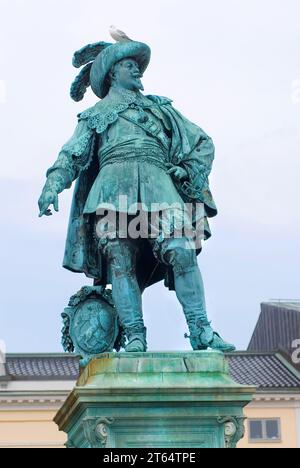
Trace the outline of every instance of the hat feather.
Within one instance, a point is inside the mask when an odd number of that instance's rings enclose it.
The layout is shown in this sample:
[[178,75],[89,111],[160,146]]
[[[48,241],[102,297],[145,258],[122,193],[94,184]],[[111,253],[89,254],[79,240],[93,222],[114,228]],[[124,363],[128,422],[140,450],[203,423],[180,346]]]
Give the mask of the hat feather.
[[100,42],[91,44],[85,46],[79,50],[74,53],[73,60],[72,62],[74,67],[77,68],[87,64],[92,61],[96,59],[96,58],[99,54],[101,52],[107,47],[113,45],[110,43],[103,42]]
[[78,102],[82,100],[85,94],[87,89],[90,85],[90,72],[93,62],[90,62],[82,69],[75,79],[71,87],[71,89],[70,93],[71,97],[74,101]]

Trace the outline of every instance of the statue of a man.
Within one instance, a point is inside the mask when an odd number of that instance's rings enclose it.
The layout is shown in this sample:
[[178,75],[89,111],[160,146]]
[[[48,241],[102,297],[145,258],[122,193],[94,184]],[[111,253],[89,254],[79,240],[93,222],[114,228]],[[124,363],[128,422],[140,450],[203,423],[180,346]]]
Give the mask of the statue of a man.
[[[146,44],[130,40],[124,33],[112,36],[118,41],[114,44],[102,42],[88,45],[74,54],[73,65],[78,68],[84,66],[71,88],[71,96],[76,101],[81,101],[89,85],[100,100],[78,116],[78,125],[73,136],[63,147],[55,163],[47,172],[47,180],[39,200],[40,216],[51,215],[50,205],[58,212],[58,194],[68,187],[77,179],[74,193],[65,251],[64,266],[74,272],[83,272],[89,277],[94,279],[95,285],[112,285],[112,296],[119,319],[127,338],[126,352],[143,352],[147,350],[146,331],[143,319],[141,296],[146,287],[164,279],[166,286],[175,291],[184,312],[190,333],[189,337],[194,351],[210,348],[231,352],[235,347],[225,342],[212,328],[207,318],[203,282],[196,258],[202,249],[197,240],[199,226],[204,239],[210,238],[210,232],[207,218],[215,216],[217,212],[209,187],[208,179],[214,156],[214,147],[211,139],[198,127],[189,121],[173,108],[171,100],[163,97],[143,95],[142,76],[149,64],[151,52]],[[121,214],[127,217],[127,225],[142,211],[146,215],[148,232],[136,238],[124,233],[124,223],[118,222],[113,229],[101,221],[110,213],[114,212],[120,222]],[[188,223],[191,228],[189,235],[178,236],[177,221]],[[156,209],[161,204],[167,207],[176,206],[172,216],[163,216],[171,213],[170,208]],[[166,230],[164,220],[172,218],[172,222]],[[186,203],[193,207],[187,215]],[[127,201],[126,208],[121,201],[125,196]],[[196,210],[196,204],[201,204],[203,210]]]

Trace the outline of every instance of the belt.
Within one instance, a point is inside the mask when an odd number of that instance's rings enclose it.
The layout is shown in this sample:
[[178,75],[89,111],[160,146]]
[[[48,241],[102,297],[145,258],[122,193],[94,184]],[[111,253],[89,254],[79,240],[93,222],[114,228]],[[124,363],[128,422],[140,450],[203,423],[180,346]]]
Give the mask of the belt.
[[167,171],[166,162],[166,154],[159,148],[155,149],[149,148],[132,148],[131,150],[115,151],[110,152],[104,155],[102,155],[100,151],[99,158],[100,170],[104,167],[111,164],[122,163],[129,161],[147,162]]

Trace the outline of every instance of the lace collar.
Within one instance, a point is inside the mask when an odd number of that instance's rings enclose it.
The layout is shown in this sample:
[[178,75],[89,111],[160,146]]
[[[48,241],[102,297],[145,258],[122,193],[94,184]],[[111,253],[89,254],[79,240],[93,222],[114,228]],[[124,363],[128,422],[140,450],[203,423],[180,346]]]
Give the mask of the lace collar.
[[100,101],[94,106],[79,114],[79,120],[86,120],[90,129],[96,130],[99,134],[106,130],[107,127],[118,119],[119,114],[125,110],[138,99],[138,94],[132,91],[122,90],[111,88],[110,92],[104,99]]
[[85,111],[78,116],[79,120],[87,120],[88,127],[100,134],[106,130],[108,126],[117,121],[119,114],[129,108],[133,104],[149,107],[149,103],[153,102],[157,105],[168,104],[172,101],[165,98],[160,98],[156,97],[157,101],[156,101],[154,96],[145,97],[142,93],[128,90],[122,90],[118,88],[111,88],[108,94],[104,99],[100,101],[94,106]]

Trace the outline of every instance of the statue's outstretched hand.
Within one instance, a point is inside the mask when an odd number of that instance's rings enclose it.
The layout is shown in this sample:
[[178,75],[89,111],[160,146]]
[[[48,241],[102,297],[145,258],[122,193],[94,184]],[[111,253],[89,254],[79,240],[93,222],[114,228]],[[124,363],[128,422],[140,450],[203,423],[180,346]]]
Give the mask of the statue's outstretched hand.
[[166,165],[170,168],[167,173],[169,174],[177,180],[179,181],[183,179],[188,178],[188,174],[186,170],[183,168],[179,166],[175,166],[171,164]]
[[40,197],[38,203],[40,212],[38,217],[42,217],[43,215],[47,216],[51,216],[52,214],[51,209],[50,211],[50,206],[53,205],[55,211],[57,212],[59,211],[58,202],[58,195],[55,191],[48,188],[49,189],[44,189]]

